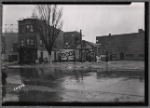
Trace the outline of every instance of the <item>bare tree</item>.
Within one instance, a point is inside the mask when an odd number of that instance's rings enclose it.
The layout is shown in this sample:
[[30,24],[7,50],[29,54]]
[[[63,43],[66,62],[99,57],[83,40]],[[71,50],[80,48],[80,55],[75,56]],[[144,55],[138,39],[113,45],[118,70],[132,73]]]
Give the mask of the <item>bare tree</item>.
[[34,10],[34,13],[33,11],[32,17],[36,18],[38,19],[37,24],[37,28],[40,36],[45,46],[46,50],[47,50],[49,55],[49,59],[50,63],[52,63],[51,54],[51,52],[54,46],[56,38],[57,38],[62,28],[63,23],[62,23],[61,19],[62,15],[62,8],[60,8],[56,5],[37,5],[36,9],[38,13],[36,15]]

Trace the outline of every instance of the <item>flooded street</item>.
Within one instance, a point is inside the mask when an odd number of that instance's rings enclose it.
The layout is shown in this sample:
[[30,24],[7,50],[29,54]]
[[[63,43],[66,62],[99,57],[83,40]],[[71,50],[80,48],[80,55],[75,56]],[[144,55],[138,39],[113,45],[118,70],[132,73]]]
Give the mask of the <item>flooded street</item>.
[[144,102],[144,71],[140,70],[134,71],[114,71],[116,70],[107,71],[100,69],[86,68],[88,69],[76,68],[72,69],[72,68],[37,68],[7,68],[6,71],[6,76],[7,74],[5,86],[4,84],[3,87],[3,103],[8,102]]

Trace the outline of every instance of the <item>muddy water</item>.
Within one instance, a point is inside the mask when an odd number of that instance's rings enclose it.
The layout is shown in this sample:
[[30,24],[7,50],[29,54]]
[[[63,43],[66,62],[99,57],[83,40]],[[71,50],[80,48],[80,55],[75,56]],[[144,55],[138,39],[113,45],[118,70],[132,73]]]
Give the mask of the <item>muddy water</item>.
[[73,102],[77,101],[78,102],[139,102],[144,101],[144,71],[107,71],[98,69],[69,69],[63,68],[65,69],[57,68],[19,68],[17,69],[7,69],[6,72],[7,77],[6,78],[6,82],[3,86],[3,103],[6,102]]

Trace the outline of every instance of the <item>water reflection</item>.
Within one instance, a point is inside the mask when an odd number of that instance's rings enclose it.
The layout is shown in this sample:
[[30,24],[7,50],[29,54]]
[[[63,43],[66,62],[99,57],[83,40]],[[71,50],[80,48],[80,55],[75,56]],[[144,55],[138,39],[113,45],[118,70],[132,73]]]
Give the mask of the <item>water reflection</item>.
[[61,94],[60,93],[56,91],[57,92],[52,92],[46,91],[42,92],[37,90],[23,91],[23,90],[19,92],[19,102],[58,102],[62,100],[62,97],[60,97]]
[[106,78],[121,78],[121,77],[125,79],[139,79],[139,81],[144,81],[144,71],[105,71],[95,70],[97,73],[97,79]]
[[2,77],[1,75],[2,83],[2,101],[3,99],[6,95],[6,86],[5,88],[6,84],[6,80],[7,76],[6,69],[2,69]]
[[[17,80],[12,83],[14,83],[18,84],[22,83],[26,86],[17,92],[14,92],[14,94],[19,95],[19,102],[52,102],[57,101],[55,102],[60,102],[64,100],[64,95],[67,94],[68,90],[85,90],[92,91],[101,90],[101,87],[112,84],[109,82],[114,82],[112,83],[118,82],[123,79],[126,80],[130,79],[134,79],[139,80],[138,85],[142,84],[140,82],[143,82],[144,78],[144,72],[140,71],[110,71],[91,69],[64,69],[58,68],[60,69],[54,68],[21,68],[19,69],[8,69],[7,71],[7,79],[13,80]],[[3,96],[5,96],[6,92],[5,87],[1,89],[3,89]],[[8,82],[2,81],[4,85],[8,85]],[[2,80],[6,78],[4,78],[4,73],[2,73]],[[19,78],[15,77],[17,76],[21,77]]]
[[[22,78],[22,82],[26,85],[26,89],[28,84],[30,87],[28,87],[29,90],[25,91],[21,90],[19,93],[19,101],[22,102],[30,102],[34,101],[39,102],[59,101],[62,100],[61,94],[66,93],[62,91],[66,89],[65,85],[64,87],[64,82],[69,81],[72,85],[73,80],[78,83],[82,82],[84,77],[82,76],[88,76],[88,73],[90,73],[90,71],[79,69],[78,70],[72,69],[65,70],[52,68],[41,68],[35,69],[31,68],[27,69],[21,68],[20,71],[21,72],[20,74]],[[52,88],[44,91],[41,89],[45,87],[44,86]],[[37,86],[40,86],[41,90],[42,91],[38,91],[37,89]],[[31,85],[32,85],[33,89],[31,89]]]

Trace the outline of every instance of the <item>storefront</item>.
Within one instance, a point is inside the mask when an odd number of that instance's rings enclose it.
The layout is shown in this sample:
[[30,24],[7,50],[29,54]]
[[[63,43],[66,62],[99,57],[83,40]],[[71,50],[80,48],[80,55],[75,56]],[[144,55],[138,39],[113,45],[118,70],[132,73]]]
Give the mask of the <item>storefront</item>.
[[19,63],[25,64],[34,63],[35,63],[35,62],[37,58],[37,49],[33,48],[20,48],[19,51]]
[[18,61],[18,54],[9,54],[9,62]]

